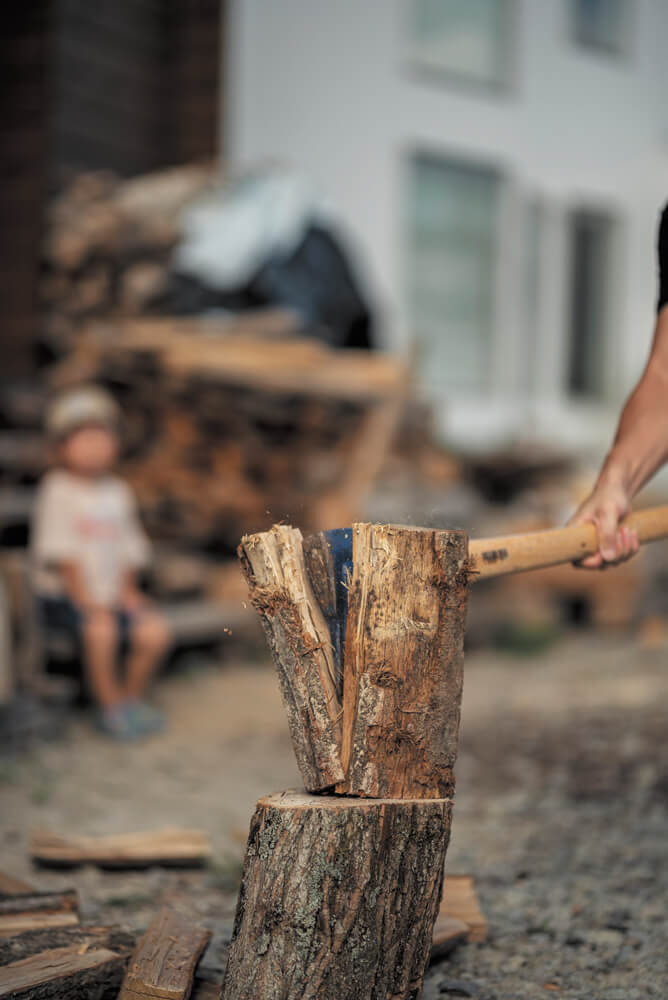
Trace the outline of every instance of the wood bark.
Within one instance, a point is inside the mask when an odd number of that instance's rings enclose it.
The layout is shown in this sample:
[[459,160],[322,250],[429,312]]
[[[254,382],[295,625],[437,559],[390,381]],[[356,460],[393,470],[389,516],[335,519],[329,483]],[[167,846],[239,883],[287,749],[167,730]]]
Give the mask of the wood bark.
[[84,864],[96,864],[101,867],[116,868],[143,867],[156,864],[186,866],[201,864],[211,855],[209,838],[202,831],[170,828],[165,830],[98,836],[62,836],[51,831],[39,830],[32,833],[30,841],[30,854],[32,859],[45,866],[60,867],[72,867]]
[[209,932],[168,907],[162,907],[139,942],[131,959],[118,1000],[147,1000],[151,998],[163,998],[167,1000],[187,1000],[192,990],[196,966],[211,936]]
[[341,707],[337,689],[337,669],[328,626],[314,593],[306,570],[301,531],[288,526],[276,525],[268,532],[243,537],[238,553],[249,584],[251,602],[260,614],[276,666],[296,757],[306,789],[313,792],[326,789],[343,780],[340,752],[341,744]]
[[129,958],[135,944],[135,935],[117,926],[79,926],[28,931],[0,940],[0,967],[28,958],[41,952],[75,946],[80,950],[93,950],[101,948],[107,949]]
[[0,898],[0,938],[31,930],[43,928],[63,927],[79,924],[78,896],[75,890],[67,890],[62,892],[30,893],[22,893]]
[[415,1000],[420,994],[440,898],[445,854],[450,831],[451,800],[365,800],[287,792],[260,799],[251,824],[241,889],[222,994],[223,1000]]
[[113,1000],[117,995],[127,958],[105,948],[82,949],[78,944],[42,952],[0,968],[0,998],[19,1000],[59,1000],[67,996],[68,1000],[87,1000],[91,997],[101,1000]]
[[346,777],[337,787],[338,792],[360,796],[408,798],[441,798],[453,794],[463,675],[463,645],[468,588],[467,537],[464,531],[443,531],[368,524],[353,525],[353,576],[350,590],[345,650],[342,761]]

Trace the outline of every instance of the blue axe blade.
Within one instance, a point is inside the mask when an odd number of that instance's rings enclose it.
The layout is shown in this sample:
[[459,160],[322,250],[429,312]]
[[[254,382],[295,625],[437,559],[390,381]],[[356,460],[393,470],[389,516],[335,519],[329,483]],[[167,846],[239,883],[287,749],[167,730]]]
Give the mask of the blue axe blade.
[[348,583],[352,576],[353,558],[352,529],[346,528],[329,530],[324,532],[333,557],[336,603],[335,614],[325,614],[338,667],[338,673],[342,680],[343,672],[343,654],[348,608]]

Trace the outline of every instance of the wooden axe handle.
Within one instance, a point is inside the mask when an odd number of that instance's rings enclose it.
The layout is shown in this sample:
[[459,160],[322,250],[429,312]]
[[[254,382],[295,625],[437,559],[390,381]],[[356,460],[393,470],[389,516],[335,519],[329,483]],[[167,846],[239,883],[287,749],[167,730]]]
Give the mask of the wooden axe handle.
[[[550,566],[582,559],[598,551],[598,539],[596,526],[590,523],[584,523],[553,530],[486,539],[473,540],[469,541],[469,557],[472,580],[503,575]],[[668,537],[668,505],[633,512],[621,523],[636,530],[641,544]]]

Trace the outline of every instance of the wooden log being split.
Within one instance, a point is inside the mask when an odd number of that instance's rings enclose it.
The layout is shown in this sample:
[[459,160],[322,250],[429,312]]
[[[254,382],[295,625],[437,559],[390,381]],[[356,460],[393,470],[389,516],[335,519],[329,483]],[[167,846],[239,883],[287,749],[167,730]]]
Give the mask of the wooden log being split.
[[63,836],[49,831],[39,830],[32,833],[30,841],[30,855],[33,860],[45,866],[58,867],[73,867],[84,864],[94,864],[108,868],[138,868],[153,865],[181,866],[186,867],[204,863],[210,855],[211,850],[208,836],[199,830],[174,829],[99,836]]
[[305,786],[308,791],[320,791],[343,781],[344,774],[341,764],[341,706],[337,690],[337,669],[328,626],[314,593],[306,570],[301,531],[287,526],[277,525],[267,532],[244,537],[239,548],[240,559],[249,584],[251,601],[260,614],[276,665],[294,749]]
[[454,790],[453,767],[456,759],[463,674],[463,644],[468,588],[466,567],[467,537],[464,531],[442,531],[367,524],[353,525],[353,572],[346,629],[342,761],[346,779],[337,788],[338,792],[372,797],[423,798],[448,797]]
[[61,1000],[66,997],[70,1000],[88,1000],[91,996],[103,1000],[114,1000],[118,993],[127,957],[105,948],[88,948],[76,945],[44,951],[0,968],[0,998],[10,1000]]
[[118,1000],[148,1000],[152,998],[164,998],[168,1000],[187,1000],[192,989],[196,966],[210,938],[210,932],[198,926],[168,907],[163,907],[140,940],[130,962]]
[[252,819],[239,901],[222,994],[223,1000],[395,1000],[419,997],[432,940],[432,932],[440,898],[445,854],[450,830],[451,800],[368,800],[287,792],[260,799]]
[[67,890],[62,892],[24,893],[0,898],[0,938],[36,929],[72,926],[79,923],[78,897],[75,890]]

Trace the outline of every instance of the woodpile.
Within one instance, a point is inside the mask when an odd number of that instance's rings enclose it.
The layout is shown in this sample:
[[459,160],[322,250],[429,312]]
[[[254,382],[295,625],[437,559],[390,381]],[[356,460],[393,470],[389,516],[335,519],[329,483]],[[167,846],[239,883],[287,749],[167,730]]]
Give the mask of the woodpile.
[[254,315],[234,322],[194,320],[144,320],[111,325],[106,336],[83,337],[75,353],[53,373],[54,388],[92,379],[108,387],[122,407],[127,454],[120,471],[135,488],[148,532],[155,538],[179,540],[218,551],[233,551],[242,534],[263,529],[284,517],[304,527],[333,527],[352,523],[390,448],[405,397],[406,371],[395,359],[365,352],[332,350],[319,343],[284,335],[291,320],[281,313]]
[[117,997],[134,939],[119,928],[92,926],[86,927],[79,924],[79,901],[75,891],[53,892],[38,892],[19,880],[0,873],[0,997],[9,1000],[57,1000],[62,997],[81,998],[97,997],[103,1000],[113,1000]]
[[43,337],[57,356],[69,352],[86,322],[96,317],[136,316],[142,314],[166,287],[169,256],[180,234],[180,215],[187,202],[213,184],[215,173],[212,166],[195,164],[124,180],[109,171],[99,171],[79,174],[49,205],[43,253],[43,264],[39,292],[44,321]]

